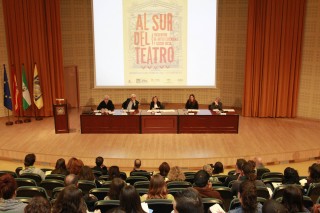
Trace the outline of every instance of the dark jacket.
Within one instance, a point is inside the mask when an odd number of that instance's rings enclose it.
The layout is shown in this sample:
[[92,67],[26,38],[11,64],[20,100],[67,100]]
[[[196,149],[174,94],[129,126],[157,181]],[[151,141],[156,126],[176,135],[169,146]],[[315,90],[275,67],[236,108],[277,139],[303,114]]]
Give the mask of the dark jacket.
[[[130,104],[131,98],[128,98],[124,103],[123,101],[122,107],[123,109],[127,109],[129,102]],[[136,100],[135,99],[135,104],[136,105],[132,104],[132,108],[133,110],[137,110],[139,106],[139,102]]]
[[98,105],[97,110],[106,109],[111,110],[109,111],[113,111],[115,107],[114,106],[114,105],[111,100],[108,100],[108,101],[107,105],[104,100],[102,101],[100,101],[102,102]]
[[[152,101],[150,104],[150,110],[154,108],[155,103]],[[161,102],[157,101],[157,104],[158,108],[162,109],[163,108],[161,104]]]
[[193,102],[191,102],[188,100],[185,105],[185,108],[188,109],[199,109],[198,103],[195,99]]

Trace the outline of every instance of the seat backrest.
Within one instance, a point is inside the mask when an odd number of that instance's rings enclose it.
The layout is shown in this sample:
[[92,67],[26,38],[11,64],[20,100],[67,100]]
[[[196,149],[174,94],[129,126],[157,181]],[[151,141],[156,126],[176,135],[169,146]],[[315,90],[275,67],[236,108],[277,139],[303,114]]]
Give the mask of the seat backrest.
[[282,173],[278,172],[265,172],[267,173],[263,173],[261,177],[262,180],[268,178],[280,178],[282,179],[284,175]]
[[137,188],[136,190],[140,196],[141,196],[148,193],[148,189],[144,188]]
[[98,177],[102,176],[102,172],[101,171],[93,170],[92,171],[92,172],[96,178],[100,178]]
[[95,201],[94,208],[95,210],[99,209],[102,212],[107,212],[107,211],[117,207],[120,205],[120,201],[118,200],[100,200],[96,202]]
[[229,175],[222,175],[219,174],[211,176],[214,177],[218,178],[219,181],[223,183],[224,183],[226,179],[228,176]]
[[227,212],[228,210],[230,205],[230,201],[231,202],[233,198],[231,190],[229,187],[224,187],[220,186],[218,187],[214,187],[215,190],[219,192],[221,197],[222,197],[224,204],[224,208]]
[[99,200],[104,200],[105,197],[109,195],[108,194],[110,190],[109,188],[94,188],[90,190],[89,193],[90,194],[91,194],[95,195],[98,199]]
[[240,206],[241,204],[240,205],[240,200],[237,198],[233,198],[235,199],[232,199],[231,203],[230,201],[229,211],[234,209]]
[[175,196],[176,193],[182,191],[186,189],[187,188],[170,188],[169,190],[168,188],[168,193],[174,196]]
[[58,187],[64,187],[64,182],[60,180],[52,179],[46,179],[41,182],[39,186],[44,188],[46,191],[49,197],[52,198],[52,194],[53,190],[54,189]]
[[65,188],[63,187],[57,187],[53,189],[52,192],[52,197],[50,198],[54,199],[57,198],[59,193]]
[[35,181],[35,180],[28,178],[15,178],[18,187],[23,186],[37,186],[36,182]]
[[41,168],[41,170],[45,173],[49,171],[52,171],[54,169],[46,168]]
[[103,181],[101,185],[102,188],[110,188],[112,181],[108,181],[110,180],[106,181]]
[[17,197],[32,197],[30,198],[37,196],[41,196],[47,199],[49,198],[47,194],[45,189],[41,187],[33,186],[20,186],[22,187],[18,187],[17,192]]
[[120,172],[120,178],[124,180],[124,182],[127,178],[127,176],[125,172]]
[[[303,204],[305,208],[310,209],[312,208],[314,203],[313,202],[310,197],[306,196],[303,196]],[[275,200],[280,203],[281,203],[283,198],[284,197],[279,197]]]
[[306,195],[310,197],[314,203],[316,203],[318,198],[320,197],[320,183],[313,183],[311,184],[310,184],[309,188],[306,194]]
[[66,176],[61,174],[48,174],[50,175],[46,175],[45,179],[47,180],[48,179],[54,179],[64,181]]
[[148,178],[149,181],[151,177],[151,174],[148,172],[134,171],[135,172],[131,172],[130,175],[131,176],[143,176]]
[[150,181],[138,181],[134,183],[134,187],[137,189],[138,188],[144,188],[148,189],[150,185]]
[[257,196],[260,197],[267,199],[271,198],[270,197],[270,194],[267,188],[268,187],[261,186],[257,186]]
[[81,189],[84,194],[88,194],[91,189],[96,188],[97,188],[97,187],[94,181],[84,180],[79,180],[78,183],[78,188]]
[[194,175],[190,175],[186,176],[185,182],[186,181],[192,184],[194,183]]
[[233,175],[235,174],[236,170],[231,170],[228,172],[228,176]]
[[208,212],[208,210],[212,205],[219,204],[223,210],[224,208],[225,210],[224,206],[223,201],[219,200],[220,199],[210,198],[202,198],[203,208],[204,206],[204,212]]
[[291,184],[283,184],[285,185],[281,185],[275,188],[272,196],[272,199],[276,199],[275,200],[280,197],[282,197],[284,191],[286,187],[294,185],[292,186],[294,186],[300,189],[303,194],[303,187],[301,185]]
[[270,177],[272,178],[267,178],[260,180],[268,187],[270,187],[274,192],[275,186],[274,188],[273,183],[282,183],[282,178],[276,177]]
[[192,184],[190,182],[184,181],[172,181],[167,183],[167,187],[168,189],[173,188],[185,188],[192,187]]
[[187,176],[195,176],[196,172],[184,172],[184,175]]
[[15,199],[27,204],[29,203],[32,198],[30,197],[16,197]]
[[267,168],[257,168],[257,179],[260,180],[263,174],[266,173],[270,172],[271,171]]
[[129,176],[131,177],[127,177],[126,182],[130,184],[130,185],[134,185],[135,182],[140,181],[148,181],[148,178],[143,176]]
[[1,170],[0,173],[0,177],[5,174],[9,174],[15,178],[19,177],[18,176],[15,172],[6,170]]
[[109,179],[109,175],[101,175],[100,177],[99,175],[99,180],[101,180],[108,181]]
[[148,208],[153,210],[153,213],[171,213],[173,209],[173,205],[171,200],[163,199],[151,199],[144,201],[148,204]]
[[29,178],[35,180],[38,185],[42,180],[41,176],[39,174],[31,173],[22,173],[24,174],[20,174],[20,178]]

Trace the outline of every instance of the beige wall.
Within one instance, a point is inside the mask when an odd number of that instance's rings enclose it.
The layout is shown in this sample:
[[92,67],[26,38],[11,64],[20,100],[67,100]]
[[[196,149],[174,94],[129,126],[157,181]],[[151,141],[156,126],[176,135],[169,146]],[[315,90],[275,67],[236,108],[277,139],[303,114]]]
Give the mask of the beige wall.
[[[131,93],[136,93],[139,99],[144,103],[148,103],[153,95],[159,96],[162,101],[173,103],[185,103],[189,93],[194,93],[200,104],[205,104],[210,103],[213,97],[221,95],[224,105],[235,106],[241,106],[243,93],[245,56],[247,25],[247,0],[219,0],[218,22],[217,59],[217,89],[136,89],[132,90],[118,89],[94,89],[93,50],[92,20],[91,7],[91,0],[61,0],[61,17],[64,66],[77,65],[79,70],[80,92],[80,105],[97,105],[102,98],[107,92],[115,103],[120,103]],[[320,24],[319,19],[320,3],[316,0],[307,0],[306,20],[304,36],[301,77],[299,92],[298,117],[315,118],[320,119],[320,75]],[[8,64],[6,48],[5,34],[1,32],[0,37],[0,63]],[[4,24],[2,6],[2,0],[0,0],[0,31],[4,32]],[[0,116],[5,116],[6,112],[2,104],[3,98],[0,99]],[[1,87],[0,92],[1,97],[3,97],[3,90]],[[3,76],[1,68],[1,76]]]

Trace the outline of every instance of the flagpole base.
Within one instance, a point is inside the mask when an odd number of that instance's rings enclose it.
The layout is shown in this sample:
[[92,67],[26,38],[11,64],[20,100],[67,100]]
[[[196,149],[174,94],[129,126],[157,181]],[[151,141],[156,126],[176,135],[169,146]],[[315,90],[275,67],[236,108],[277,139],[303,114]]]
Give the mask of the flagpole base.
[[15,124],[22,124],[24,122],[21,120],[17,120],[16,119]]
[[10,126],[14,124],[13,123],[12,121],[7,121],[6,124],[6,126]]
[[44,119],[41,117],[37,117],[36,116],[35,120],[39,121]]
[[31,120],[30,118],[26,118],[25,120],[24,118],[24,123],[28,123],[32,121]]

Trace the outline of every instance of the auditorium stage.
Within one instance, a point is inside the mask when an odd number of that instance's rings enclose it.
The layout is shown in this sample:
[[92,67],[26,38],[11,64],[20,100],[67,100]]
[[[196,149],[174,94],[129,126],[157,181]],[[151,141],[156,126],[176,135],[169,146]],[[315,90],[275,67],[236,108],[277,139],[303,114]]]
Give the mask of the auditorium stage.
[[69,121],[71,130],[70,134],[55,134],[53,117],[45,118],[41,121],[36,121],[33,117],[31,123],[9,126],[5,126],[6,118],[0,118],[1,125],[0,132],[1,137],[0,144],[0,159],[16,161],[23,161],[25,154],[34,152],[37,157],[37,161],[42,167],[53,166],[58,158],[68,159],[73,156],[82,159],[86,165],[93,165],[97,156],[104,156],[106,166],[117,165],[126,170],[131,170],[134,158],[142,158],[142,168],[156,169],[162,161],[167,161],[171,166],[178,165],[187,169],[196,169],[205,164],[220,161],[227,165],[233,166],[237,158],[242,157],[248,159],[260,156],[264,162],[300,161],[320,156],[320,121],[300,119],[270,118],[250,118],[240,116],[239,125],[239,134],[80,134],[80,118],[81,110],[71,109],[69,115]]

